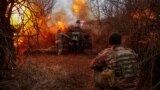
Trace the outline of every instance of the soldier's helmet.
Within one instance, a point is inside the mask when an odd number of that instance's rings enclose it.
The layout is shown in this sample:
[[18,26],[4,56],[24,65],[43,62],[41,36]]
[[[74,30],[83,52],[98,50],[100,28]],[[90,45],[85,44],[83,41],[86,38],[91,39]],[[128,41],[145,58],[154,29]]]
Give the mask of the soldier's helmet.
[[77,20],[76,23],[79,24],[80,24],[80,20]]

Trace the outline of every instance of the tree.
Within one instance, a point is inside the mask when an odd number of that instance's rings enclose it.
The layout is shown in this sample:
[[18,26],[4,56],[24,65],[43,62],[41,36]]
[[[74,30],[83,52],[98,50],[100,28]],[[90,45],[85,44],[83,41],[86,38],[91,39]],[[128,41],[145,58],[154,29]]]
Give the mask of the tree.
[[[105,18],[102,19],[109,23],[109,27],[110,26],[112,31],[116,31],[121,32],[124,36],[128,36],[131,37],[126,39],[127,43],[125,43],[125,46],[128,42],[129,43],[128,46],[133,48],[139,56],[139,60],[141,63],[140,68],[141,66],[141,76],[139,81],[143,81],[138,83],[141,85],[140,86],[138,89],[140,89],[140,90],[147,86],[147,89],[151,88],[155,85],[155,89],[157,85],[159,86],[159,84],[157,84],[158,85],[152,83],[154,81],[153,79],[155,75],[153,74],[156,63],[154,62],[157,62],[155,58],[160,52],[160,42],[158,41],[160,38],[160,30],[159,26],[160,22],[160,1],[158,0],[105,0],[105,2],[103,3],[111,3],[108,5],[109,4],[103,4],[105,5],[101,8],[105,8],[100,12],[104,12]],[[96,5],[95,8],[97,8]],[[95,0],[91,0],[93,1]],[[146,75],[147,73],[147,77]]]
[[[41,28],[39,23],[38,18],[43,16],[44,18],[42,23],[46,22],[45,19],[50,14],[55,3],[54,0],[20,0],[1,0],[0,3],[0,58],[1,58],[0,62],[0,66],[3,67],[4,67],[5,64],[7,59],[13,61],[17,60],[16,59],[15,54],[14,42],[13,38],[16,37],[20,38],[21,37],[31,37],[30,34],[23,36],[25,35],[19,34],[22,33],[24,28],[27,23],[29,23],[28,21],[32,22],[32,26],[28,29],[27,30],[32,29],[30,28],[35,28],[36,32],[37,31],[35,35],[31,35],[33,36],[37,36],[37,40],[39,35],[40,31],[39,29]],[[21,16],[22,14],[19,10],[21,9],[23,10],[21,6],[27,8],[30,12],[31,15],[29,16],[27,21],[26,22],[25,17],[21,18],[21,25],[18,25],[18,27],[15,27],[12,26],[10,21],[12,13],[12,10],[15,6]],[[27,16],[27,14],[24,10],[23,13],[25,15]],[[20,5],[20,7],[16,7],[17,4]],[[17,36],[14,36],[14,34],[15,32]],[[34,8],[36,7],[37,9]],[[24,31],[27,32],[26,30]],[[14,29],[16,28],[16,30]]]
[[[27,21],[27,23],[25,19],[24,19],[25,17],[22,18],[22,28],[21,25],[19,29],[22,33],[19,33],[16,35],[20,36],[16,39],[20,39],[22,38],[29,41],[26,42],[29,42],[24,44],[28,44],[28,49],[32,49],[32,45],[34,41],[36,46],[37,44],[37,47],[40,47],[39,42],[39,36],[46,36],[43,34],[47,34],[41,31],[44,30],[42,31],[48,30],[47,24],[47,20],[51,18],[49,18],[51,15],[52,11],[55,7],[54,8],[55,4],[55,0],[31,0],[26,3],[28,4],[22,4],[22,6],[26,7],[26,10],[27,8],[30,14],[29,16],[26,12]],[[24,31],[26,33],[23,33]],[[23,28],[26,27],[28,28]],[[25,14],[25,11],[24,12]]]
[[[1,0],[0,3],[0,43],[1,41],[0,46],[0,59],[1,57],[0,63],[0,67],[4,67],[4,64],[7,57],[6,57],[9,52],[11,53],[9,56],[9,58],[13,58],[14,60],[14,54],[13,39],[13,28],[10,24],[11,11],[13,7],[14,1],[15,0]],[[8,13],[6,13],[7,11],[8,9]]]

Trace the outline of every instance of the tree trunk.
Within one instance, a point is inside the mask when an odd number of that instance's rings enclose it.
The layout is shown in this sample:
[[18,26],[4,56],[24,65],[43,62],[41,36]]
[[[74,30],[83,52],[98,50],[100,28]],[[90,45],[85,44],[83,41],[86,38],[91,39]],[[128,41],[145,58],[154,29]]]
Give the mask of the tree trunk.
[[[14,53],[13,36],[13,32],[14,32],[13,27],[11,27],[10,22],[11,13],[14,2],[14,0],[10,0],[10,2],[6,2],[9,0],[0,0],[0,68],[1,66],[0,70],[2,67],[3,69],[6,62],[7,57],[9,59],[15,59],[14,56],[15,56]],[[10,7],[7,6],[10,4]]]

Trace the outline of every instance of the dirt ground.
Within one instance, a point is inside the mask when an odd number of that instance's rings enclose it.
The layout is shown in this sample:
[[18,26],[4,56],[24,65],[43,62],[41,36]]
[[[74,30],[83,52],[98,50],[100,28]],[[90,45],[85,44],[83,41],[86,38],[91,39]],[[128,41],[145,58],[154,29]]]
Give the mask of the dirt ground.
[[94,90],[93,78],[92,74],[92,70],[88,67],[90,62],[94,56],[87,55],[81,54],[71,54],[58,56],[56,55],[52,55],[42,54],[40,55],[32,55],[24,57],[19,65],[19,67],[17,70],[11,71],[13,72],[9,75],[14,78],[13,79],[7,80],[1,80],[0,84],[0,88],[6,90]]

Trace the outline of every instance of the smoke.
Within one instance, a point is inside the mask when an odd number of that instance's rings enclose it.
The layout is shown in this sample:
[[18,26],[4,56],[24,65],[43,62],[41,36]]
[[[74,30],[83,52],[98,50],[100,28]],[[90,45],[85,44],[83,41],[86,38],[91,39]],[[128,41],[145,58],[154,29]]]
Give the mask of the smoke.
[[73,24],[75,23],[77,19],[85,20],[86,19],[88,15],[88,11],[87,4],[86,0],[56,0],[55,8],[53,8],[52,13],[52,23],[54,24],[58,22],[56,21],[62,21],[67,25]]
[[75,22],[77,19],[76,15],[75,17],[73,10],[72,12],[73,1],[75,0],[56,0],[56,4],[55,7],[52,12],[52,22],[55,23],[56,23],[57,20],[60,20],[66,22],[66,24],[69,24],[67,25],[71,24],[75,23]]

